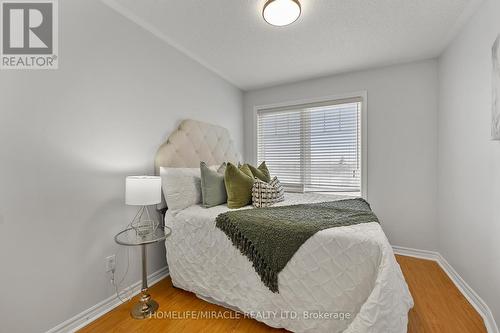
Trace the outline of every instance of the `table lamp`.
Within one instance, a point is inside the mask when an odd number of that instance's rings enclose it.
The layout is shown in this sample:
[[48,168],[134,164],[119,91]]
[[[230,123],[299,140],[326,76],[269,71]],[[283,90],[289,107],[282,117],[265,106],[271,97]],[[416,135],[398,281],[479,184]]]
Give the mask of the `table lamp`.
[[139,210],[132,221],[129,225],[132,228],[136,231],[137,235],[146,236],[155,232],[159,225],[159,223],[155,216],[150,214],[148,206],[157,204],[161,202],[161,178],[156,176],[128,176],[126,179],[125,201],[127,205],[132,205],[141,206]]

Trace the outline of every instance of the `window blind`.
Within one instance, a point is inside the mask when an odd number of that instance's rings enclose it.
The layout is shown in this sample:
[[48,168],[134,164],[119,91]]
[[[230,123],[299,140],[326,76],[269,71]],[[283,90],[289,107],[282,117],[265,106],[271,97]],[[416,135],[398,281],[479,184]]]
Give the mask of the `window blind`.
[[277,176],[288,191],[309,192],[361,192],[361,112],[362,102],[361,98],[350,99],[310,104],[297,105],[288,107],[259,110],[257,114],[257,158],[259,163],[265,161],[272,174]]

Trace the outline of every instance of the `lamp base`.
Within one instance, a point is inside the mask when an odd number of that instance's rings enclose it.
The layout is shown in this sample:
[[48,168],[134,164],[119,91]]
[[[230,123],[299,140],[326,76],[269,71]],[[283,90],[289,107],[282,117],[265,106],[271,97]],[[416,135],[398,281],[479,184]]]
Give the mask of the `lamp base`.
[[151,215],[147,206],[142,206],[132,221],[129,226],[135,230],[138,236],[146,236],[154,233],[160,224],[155,220],[151,218]]

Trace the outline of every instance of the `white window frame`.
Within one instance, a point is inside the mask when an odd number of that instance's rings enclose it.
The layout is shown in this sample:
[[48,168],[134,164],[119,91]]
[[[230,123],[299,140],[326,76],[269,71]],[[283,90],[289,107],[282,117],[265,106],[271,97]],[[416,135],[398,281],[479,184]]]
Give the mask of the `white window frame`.
[[358,92],[348,93],[322,97],[288,101],[271,104],[254,106],[253,123],[253,143],[251,156],[254,164],[257,163],[258,126],[257,128],[259,111],[275,108],[296,107],[304,104],[325,103],[332,102],[332,104],[340,100],[359,98],[362,98],[361,107],[361,196],[366,199],[368,199],[368,139],[367,112],[368,96],[367,91],[360,91]]

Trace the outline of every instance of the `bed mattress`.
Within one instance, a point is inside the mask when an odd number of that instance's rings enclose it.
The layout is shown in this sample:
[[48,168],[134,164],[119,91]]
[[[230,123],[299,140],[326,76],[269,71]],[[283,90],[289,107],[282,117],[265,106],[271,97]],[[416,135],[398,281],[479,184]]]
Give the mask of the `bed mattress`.
[[[164,223],[174,231],[166,240],[166,250],[169,269],[174,286],[193,292],[199,297],[242,312],[272,327],[287,329],[294,332],[348,332],[399,333],[407,331],[408,311],[413,305],[413,301],[391,247],[380,225],[376,222],[326,229],[315,234],[302,245],[279,275],[279,293],[273,293],[262,283],[249,260],[236,249],[226,235],[215,226],[215,218],[219,214],[229,210],[225,204],[207,209],[196,205],[174,213],[167,212]],[[278,205],[320,202],[342,199],[346,197],[324,195],[286,193],[286,200]],[[249,206],[241,209],[253,209]]]

